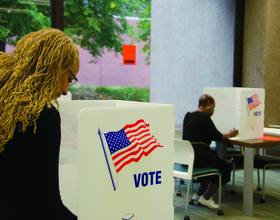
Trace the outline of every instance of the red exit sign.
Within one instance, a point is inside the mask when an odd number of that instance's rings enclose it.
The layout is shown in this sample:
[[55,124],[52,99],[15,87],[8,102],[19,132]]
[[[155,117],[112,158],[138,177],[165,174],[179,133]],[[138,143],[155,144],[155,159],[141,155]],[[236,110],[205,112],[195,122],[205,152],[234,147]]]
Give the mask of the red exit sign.
[[123,65],[136,65],[136,45],[123,45]]

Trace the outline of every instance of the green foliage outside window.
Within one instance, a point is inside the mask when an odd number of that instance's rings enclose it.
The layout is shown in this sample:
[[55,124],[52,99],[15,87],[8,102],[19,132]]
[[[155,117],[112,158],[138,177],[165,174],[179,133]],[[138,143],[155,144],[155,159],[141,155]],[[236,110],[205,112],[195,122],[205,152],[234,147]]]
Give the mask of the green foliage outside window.
[[[141,52],[147,53],[146,61],[149,63],[150,50],[151,0],[64,0],[64,11],[65,32],[78,44],[83,48],[88,50],[96,60],[103,54],[105,48],[110,51],[112,50],[118,53],[122,53],[123,35],[127,35],[131,37],[132,43],[138,41],[144,41],[145,45]],[[51,18],[50,4],[38,4],[38,1],[26,0],[0,0],[0,51],[5,51],[5,44],[13,45],[25,35],[31,32],[46,28],[51,26]],[[136,29],[127,23],[126,17],[139,17],[140,20]]]
[[107,87],[85,86],[79,85],[75,85],[71,87],[70,86],[69,90],[72,94],[72,99],[75,100],[112,100],[110,99],[117,100],[136,101],[143,102],[149,102],[149,88],[141,88],[135,87],[121,86]]
[[[117,53],[122,53],[123,35],[127,35],[131,37],[131,44],[141,40],[146,43],[141,52],[147,53],[146,61],[149,65],[150,49],[151,7],[151,0],[64,0],[64,10],[65,32],[78,44],[83,48],[88,50],[96,60],[104,53],[104,49],[115,51]],[[26,0],[0,0],[0,51],[5,52],[5,45],[15,45],[25,34],[47,28],[51,26],[51,10],[50,4],[46,3],[38,4],[38,1]],[[134,101],[149,102],[149,88],[141,88],[120,86],[116,87],[105,87],[83,86],[77,85],[70,88],[70,90],[73,94],[73,99],[110,99]],[[140,19],[135,29],[127,23],[126,17],[139,17]]]
[[22,0],[1,0],[0,3],[0,51],[5,51],[5,44],[13,45],[25,35],[31,32],[37,31],[41,29],[44,29],[51,26],[50,13],[50,6],[31,4],[26,2]]
[[147,65],[151,64],[150,63],[150,55],[151,37],[150,39],[151,33],[151,0],[146,0],[146,5],[143,10],[143,12],[139,14],[139,19],[140,19],[135,29],[131,29],[129,35],[133,37],[132,38],[131,44],[133,44],[138,41],[138,42],[141,41],[145,42],[143,49],[140,52],[146,53],[147,55],[145,59]]
[[96,60],[103,54],[105,48],[109,51],[113,50],[117,53],[122,53],[122,46],[124,42],[121,35],[128,35],[133,32],[133,27],[127,23],[126,16],[129,17],[141,16],[146,5],[146,0],[74,0],[69,0],[65,7],[64,13],[65,21],[65,32],[78,44],[89,51]]

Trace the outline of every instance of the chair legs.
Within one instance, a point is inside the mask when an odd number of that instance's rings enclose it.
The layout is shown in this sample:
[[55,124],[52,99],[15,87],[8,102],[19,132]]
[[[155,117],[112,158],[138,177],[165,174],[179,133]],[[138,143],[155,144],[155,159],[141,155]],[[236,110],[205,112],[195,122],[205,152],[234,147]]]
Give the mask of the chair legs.
[[258,182],[257,191],[261,191],[262,189],[260,186],[260,179],[259,168],[257,168],[257,172]]
[[[259,167],[257,170],[258,184],[257,191],[262,191],[262,198],[260,199],[260,203],[265,203],[265,171],[267,167],[266,165],[263,169],[263,172],[262,187],[261,189],[260,182],[260,176],[259,169],[260,171]],[[233,172],[232,185],[232,191],[231,189],[230,194],[235,194],[235,165],[233,162],[233,167],[232,174]]]
[[189,196],[190,182],[191,182],[189,179],[188,184],[188,186],[186,199],[185,214],[184,220],[189,220],[190,218],[187,214],[188,202],[187,201],[189,200]]
[[263,196],[261,200],[260,198],[260,203],[265,203],[265,173],[266,165],[263,170],[263,190],[262,188],[263,192]]
[[[191,180],[191,193],[189,194],[193,195],[193,180]],[[194,200],[191,198],[189,201],[190,206],[191,205],[194,205]]]
[[181,187],[181,179],[179,179],[179,187],[176,195],[179,196],[181,196],[180,185]]
[[266,165],[263,169],[263,178],[262,189],[260,186],[260,177],[259,170],[261,169],[257,169],[258,183],[257,191],[262,191],[262,198],[260,199],[260,203],[265,203],[265,171],[267,166]]
[[[181,196],[180,186],[181,186],[183,180],[184,183],[184,180],[180,179],[179,180],[179,185],[178,190],[176,194],[177,196]],[[191,186],[191,190],[190,195],[194,194],[193,193],[193,181],[191,180],[187,181],[192,183]],[[194,200],[191,198],[189,201],[189,203],[190,205],[194,205]],[[188,186],[189,188],[189,185]]]
[[221,176],[219,173],[219,187],[220,185],[219,190],[219,210],[217,212],[218,215],[223,215],[224,214],[222,209],[221,211]]
[[233,175],[232,180],[232,190],[230,190],[230,194],[234,195],[235,193],[235,165],[236,164],[232,163],[233,167],[232,171]]

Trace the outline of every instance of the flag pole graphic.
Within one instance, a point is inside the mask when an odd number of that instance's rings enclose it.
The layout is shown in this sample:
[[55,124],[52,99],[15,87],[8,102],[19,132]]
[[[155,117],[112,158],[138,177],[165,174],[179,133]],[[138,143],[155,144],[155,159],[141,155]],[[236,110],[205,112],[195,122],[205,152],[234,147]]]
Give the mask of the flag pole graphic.
[[249,112],[249,108],[248,104],[249,106],[248,100],[249,99],[245,97],[245,100],[247,108],[246,107],[247,111],[249,117],[250,116]]
[[116,190],[116,189],[112,174],[108,159],[106,151],[104,145],[101,134],[101,131],[99,127],[98,131],[98,135],[99,134],[103,150],[106,161],[108,168],[108,169],[112,183],[114,190],[115,192]]

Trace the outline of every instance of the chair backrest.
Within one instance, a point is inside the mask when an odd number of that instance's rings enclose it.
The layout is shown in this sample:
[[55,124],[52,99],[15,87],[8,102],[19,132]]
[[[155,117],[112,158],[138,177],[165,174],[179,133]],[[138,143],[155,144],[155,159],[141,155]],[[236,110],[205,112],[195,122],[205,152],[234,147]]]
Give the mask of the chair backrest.
[[191,179],[192,175],[194,159],[194,151],[192,146],[190,142],[185,140],[174,139],[174,152],[175,150],[174,163],[176,164],[187,165],[188,167],[188,176],[191,177],[187,179]]
[[175,137],[173,138],[178,139],[182,140],[182,131],[180,129],[176,128],[175,129]]

